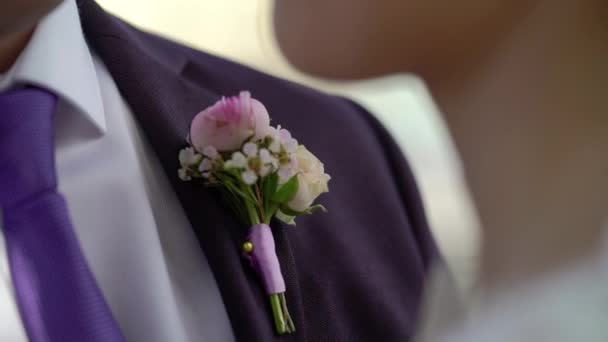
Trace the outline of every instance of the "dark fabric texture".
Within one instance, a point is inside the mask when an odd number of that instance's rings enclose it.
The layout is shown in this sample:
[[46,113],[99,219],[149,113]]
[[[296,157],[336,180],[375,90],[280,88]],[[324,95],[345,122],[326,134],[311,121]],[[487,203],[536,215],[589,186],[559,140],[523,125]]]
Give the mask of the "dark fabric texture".
[[[422,204],[411,172],[399,149],[386,131],[366,110],[347,100],[322,94],[316,91],[180,45],[141,31],[106,13],[94,1],[80,0],[79,5],[84,30],[89,44],[105,63],[159,158],[184,208],[215,275],[238,341],[388,341],[407,342],[414,333],[426,274],[438,253],[424,216]],[[322,196],[320,201],[330,212],[299,219],[297,227],[288,227],[276,222],[271,223],[286,283],[288,304],[297,328],[297,334],[279,337],[275,334],[267,298],[259,280],[242,257],[240,248],[248,231],[212,190],[181,182],[177,175],[179,150],[185,146],[189,123],[195,114],[225,95],[236,95],[241,90],[248,90],[267,107],[275,124],[282,124],[325,163],[326,171],[331,174],[330,193]]]

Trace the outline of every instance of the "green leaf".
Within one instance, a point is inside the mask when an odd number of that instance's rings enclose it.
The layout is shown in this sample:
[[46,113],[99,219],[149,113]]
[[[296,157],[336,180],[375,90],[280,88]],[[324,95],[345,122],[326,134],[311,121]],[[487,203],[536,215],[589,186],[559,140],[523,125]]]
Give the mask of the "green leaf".
[[239,195],[243,200],[247,202],[251,202],[255,204],[257,203],[257,201],[254,194],[250,187],[245,185],[239,181],[226,174],[218,174],[217,176],[219,181],[222,186],[235,193]]
[[289,225],[295,226],[296,225],[295,218],[294,216],[287,215],[280,210],[279,209],[276,213],[276,218],[281,221]]
[[283,205],[280,208],[281,212],[289,216],[293,216],[293,217],[305,215],[306,214],[305,212],[301,212],[290,209],[287,205]]
[[231,181],[229,180],[224,180],[223,183],[224,187],[225,187],[230,191],[235,193],[242,197],[245,201],[249,200],[249,195],[241,190],[238,186]]
[[256,210],[255,203],[248,202],[244,202],[248,213],[249,219],[250,220],[249,224],[255,225],[261,223],[259,216]]
[[312,214],[317,211],[321,211],[325,213],[329,212],[328,211],[323,205],[318,204],[318,205],[311,206],[310,208],[305,211],[309,214]]
[[296,195],[298,191],[299,187],[298,176],[296,175],[291,178],[272,196],[271,201],[282,204],[291,201]]
[[277,173],[273,173],[262,180],[262,194],[264,201],[264,208],[268,209],[270,205],[270,201],[273,195],[277,192],[279,177]]
[[265,207],[265,212],[266,224],[269,224],[272,218],[276,214],[278,209],[279,209],[279,204],[275,202],[270,202],[269,205]]
[[276,193],[278,186],[279,181],[279,177],[277,173],[274,173],[264,178],[263,191],[266,196],[270,197]]
[[297,211],[293,210],[286,205],[281,205],[280,209],[283,213],[287,215],[296,217],[299,216],[310,215],[317,211],[322,210],[320,211],[327,212],[327,210],[324,206],[320,205],[316,205],[312,206],[304,211]]

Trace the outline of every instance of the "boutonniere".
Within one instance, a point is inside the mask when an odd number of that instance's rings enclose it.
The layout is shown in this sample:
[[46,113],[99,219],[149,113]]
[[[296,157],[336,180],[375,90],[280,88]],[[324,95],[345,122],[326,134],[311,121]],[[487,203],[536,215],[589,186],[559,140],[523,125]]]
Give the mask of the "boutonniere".
[[218,188],[247,229],[242,246],[244,255],[249,261],[250,266],[259,274],[268,295],[277,333],[282,334],[295,332],[295,325],[289,313],[285,295],[286,289],[275,247],[273,235],[269,225],[274,217],[294,226],[296,217],[326,210],[323,206],[313,204],[319,195],[328,191],[329,175],[325,173],[323,164],[291,135],[287,129],[271,126],[269,113],[262,103],[252,98],[249,92],[241,92],[239,96],[224,98],[195,116],[191,124],[188,140],[190,145],[179,152],[180,167],[178,174],[183,181],[197,181],[207,186]]

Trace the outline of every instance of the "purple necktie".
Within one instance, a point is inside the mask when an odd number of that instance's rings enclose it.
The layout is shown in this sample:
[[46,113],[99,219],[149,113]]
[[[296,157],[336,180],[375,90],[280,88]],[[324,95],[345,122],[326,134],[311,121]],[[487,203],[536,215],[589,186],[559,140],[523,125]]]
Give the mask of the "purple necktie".
[[94,279],[81,250],[70,220],[66,201],[57,190],[54,151],[54,115],[57,99],[55,95],[41,89],[28,88],[0,94],[0,204],[9,262],[19,308],[30,342],[66,342],[125,341]]

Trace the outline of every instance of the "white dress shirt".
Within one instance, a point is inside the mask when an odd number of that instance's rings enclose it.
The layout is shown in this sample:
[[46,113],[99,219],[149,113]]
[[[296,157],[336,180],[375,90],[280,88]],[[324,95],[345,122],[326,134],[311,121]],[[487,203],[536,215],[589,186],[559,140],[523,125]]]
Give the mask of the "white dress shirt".
[[419,342],[597,342],[608,342],[608,242],[604,248],[584,259],[569,265],[564,265],[561,270],[516,288],[510,288],[491,299],[478,298],[470,302],[468,310],[460,312],[460,319],[451,321],[449,325],[435,325],[432,329],[434,333],[431,338],[418,338]]
[[[104,65],[88,48],[80,24],[75,0],[67,0],[40,22],[29,44],[9,71],[0,77],[0,91],[26,84],[35,84],[55,92],[60,97],[56,119],[56,157],[60,191],[66,196],[76,233],[93,273],[111,309],[128,341],[206,341],[217,342],[234,340],[229,320],[216,283],[189,223],[160,165],[117,87]],[[18,311],[6,255],[4,241],[0,240],[0,341],[24,341],[27,337]]]

